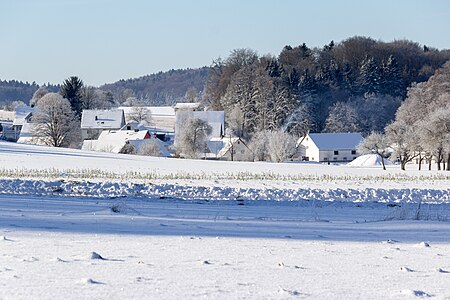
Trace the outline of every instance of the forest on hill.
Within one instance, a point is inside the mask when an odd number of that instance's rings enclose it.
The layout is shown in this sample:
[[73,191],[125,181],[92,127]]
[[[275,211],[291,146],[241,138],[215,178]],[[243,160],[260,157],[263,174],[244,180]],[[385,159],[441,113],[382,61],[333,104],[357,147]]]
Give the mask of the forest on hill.
[[140,102],[148,105],[157,106],[171,105],[177,102],[182,101],[188,91],[195,92],[197,97],[201,96],[208,74],[209,67],[205,67],[197,69],[186,69],[170,70],[166,72],[161,72],[132,79],[123,80],[110,84],[105,84],[99,88],[112,93],[116,101],[120,103],[131,97],[137,98]]
[[260,132],[280,129],[291,134],[300,135],[307,131],[318,132],[345,132],[356,131],[367,133],[374,131],[382,131],[386,125],[394,119],[395,113],[406,96],[408,88],[416,83],[425,81],[450,58],[450,51],[436,49],[406,40],[387,42],[378,41],[365,37],[353,37],[336,44],[332,41],[321,48],[310,48],[305,44],[297,46],[285,46],[278,56],[259,56],[253,49],[239,49],[232,51],[229,57],[216,60],[211,67],[205,89],[204,98],[213,109],[225,109],[229,127],[237,135],[246,138]]

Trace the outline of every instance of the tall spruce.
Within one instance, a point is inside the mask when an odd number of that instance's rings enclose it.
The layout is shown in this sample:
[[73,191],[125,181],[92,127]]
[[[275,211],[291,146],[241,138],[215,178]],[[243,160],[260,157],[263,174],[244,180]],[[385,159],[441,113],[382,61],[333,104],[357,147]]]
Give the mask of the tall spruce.
[[60,93],[64,98],[68,100],[70,104],[72,109],[75,113],[78,118],[81,119],[82,107],[82,95],[83,81],[75,76],[71,76],[63,82],[63,84],[61,87]]

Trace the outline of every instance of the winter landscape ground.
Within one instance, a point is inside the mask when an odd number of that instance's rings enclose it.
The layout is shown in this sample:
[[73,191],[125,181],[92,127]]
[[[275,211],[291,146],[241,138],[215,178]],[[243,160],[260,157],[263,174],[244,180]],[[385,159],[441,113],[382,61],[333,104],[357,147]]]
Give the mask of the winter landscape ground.
[[412,166],[404,173],[395,164],[384,171],[379,167],[341,166],[295,163],[248,163],[166,159],[51,148],[0,142],[0,299],[181,299],[192,298],[225,299],[283,299],[287,298],[334,299],[409,299],[419,298],[450,299],[450,175],[444,171],[415,171]]

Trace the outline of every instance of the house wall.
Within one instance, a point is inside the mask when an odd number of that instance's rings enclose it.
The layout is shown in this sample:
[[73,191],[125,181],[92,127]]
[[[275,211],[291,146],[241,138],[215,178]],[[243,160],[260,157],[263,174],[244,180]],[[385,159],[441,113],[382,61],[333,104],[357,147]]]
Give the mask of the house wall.
[[[355,154],[357,153],[353,154],[351,152],[355,150],[344,149],[346,150],[339,149],[341,150],[324,150],[320,151],[319,160],[321,162],[349,162],[353,160],[359,155]],[[337,154],[334,152],[337,151]]]
[[319,150],[309,137],[307,137],[301,142],[300,149],[301,149],[300,154],[302,156],[302,160],[311,161],[319,161],[319,154],[320,154]]
[[83,129],[81,130],[82,140],[94,140],[98,139],[99,136],[102,131],[102,129],[94,129],[91,128],[87,129]]
[[233,150],[233,160],[236,161],[248,161],[252,159],[252,154],[250,150],[242,143],[238,141],[238,142],[234,143],[233,147],[222,156],[221,160],[226,160],[231,161],[231,150]]

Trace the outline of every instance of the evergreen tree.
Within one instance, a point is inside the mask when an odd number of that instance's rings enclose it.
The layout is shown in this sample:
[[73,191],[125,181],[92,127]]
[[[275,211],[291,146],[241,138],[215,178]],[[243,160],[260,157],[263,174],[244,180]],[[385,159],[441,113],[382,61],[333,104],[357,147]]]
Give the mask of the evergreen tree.
[[61,88],[60,93],[64,98],[68,100],[70,104],[72,109],[75,113],[78,118],[81,119],[82,105],[82,92],[83,84],[82,80],[75,76],[72,76],[65,80]]
[[367,56],[363,62],[360,68],[360,73],[358,81],[359,89],[361,95],[366,93],[371,94],[379,94],[381,90],[381,86],[382,76],[381,71],[379,67],[375,61],[373,57],[369,57]]
[[383,67],[383,75],[384,73],[382,84],[383,89],[383,93],[390,95],[394,97],[403,97],[405,93],[405,89],[401,71],[398,64],[396,59],[391,55],[386,62]]

